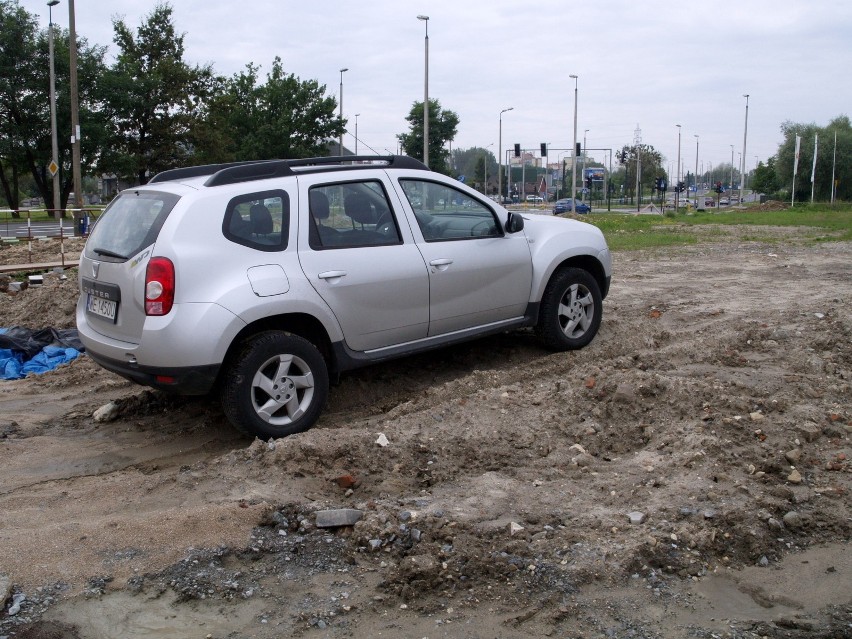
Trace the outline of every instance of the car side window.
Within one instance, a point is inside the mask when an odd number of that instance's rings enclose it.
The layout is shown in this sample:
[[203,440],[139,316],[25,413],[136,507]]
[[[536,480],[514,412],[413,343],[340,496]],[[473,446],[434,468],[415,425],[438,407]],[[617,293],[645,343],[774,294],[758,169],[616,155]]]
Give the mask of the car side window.
[[427,242],[496,237],[503,235],[499,222],[494,212],[487,206],[462,191],[440,183],[414,179],[400,179],[400,184],[414,212],[424,238]]
[[311,187],[309,194],[310,223],[309,230],[309,246],[315,250],[392,245],[402,243],[399,230],[384,188],[379,181],[370,180],[319,185]]
[[263,251],[277,251],[285,249],[288,242],[290,213],[288,195],[285,191],[275,190],[242,195],[234,198],[228,203],[223,223],[223,234],[230,240],[236,243]]

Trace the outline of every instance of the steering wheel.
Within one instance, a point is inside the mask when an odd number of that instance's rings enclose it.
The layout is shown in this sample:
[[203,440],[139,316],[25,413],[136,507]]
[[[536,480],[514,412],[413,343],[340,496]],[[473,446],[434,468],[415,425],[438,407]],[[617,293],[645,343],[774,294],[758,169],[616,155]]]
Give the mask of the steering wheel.
[[491,230],[491,222],[487,220],[483,220],[475,224],[471,229],[470,234],[472,237],[489,235]]

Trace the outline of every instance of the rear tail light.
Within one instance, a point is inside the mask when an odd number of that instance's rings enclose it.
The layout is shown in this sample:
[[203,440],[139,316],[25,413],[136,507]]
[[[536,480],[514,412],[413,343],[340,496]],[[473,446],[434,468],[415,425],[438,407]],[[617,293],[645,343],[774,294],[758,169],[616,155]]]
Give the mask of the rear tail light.
[[173,263],[168,258],[156,257],[150,260],[147,266],[145,284],[145,311],[148,316],[161,316],[169,313],[174,302],[175,282],[175,272]]

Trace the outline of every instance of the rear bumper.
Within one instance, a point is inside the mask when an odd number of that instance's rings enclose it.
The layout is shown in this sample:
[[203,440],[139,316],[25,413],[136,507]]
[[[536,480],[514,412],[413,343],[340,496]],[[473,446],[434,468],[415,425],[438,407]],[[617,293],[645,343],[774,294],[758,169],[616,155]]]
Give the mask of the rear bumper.
[[184,367],[159,368],[140,366],[124,361],[116,360],[99,355],[90,350],[86,353],[98,364],[102,367],[125,378],[142,385],[168,392],[184,395],[203,395],[208,393],[213,387],[216,381],[220,366],[216,365]]

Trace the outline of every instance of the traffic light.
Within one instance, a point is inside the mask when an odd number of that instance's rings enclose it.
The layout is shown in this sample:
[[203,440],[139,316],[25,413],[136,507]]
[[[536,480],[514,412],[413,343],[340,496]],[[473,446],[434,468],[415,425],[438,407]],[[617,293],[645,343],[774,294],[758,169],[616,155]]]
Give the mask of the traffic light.
[[541,156],[543,157],[547,157],[547,144],[545,143],[541,143]]
[[514,156],[519,158],[521,154],[520,149],[520,145],[521,144],[518,143],[514,144]]
[[716,189],[715,189],[717,193],[722,193],[724,189],[723,189],[721,181],[718,181],[716,184]]
[[577,142],[576,145],[576,156],[580,156],[582,153],[582,148],[581,143]]

